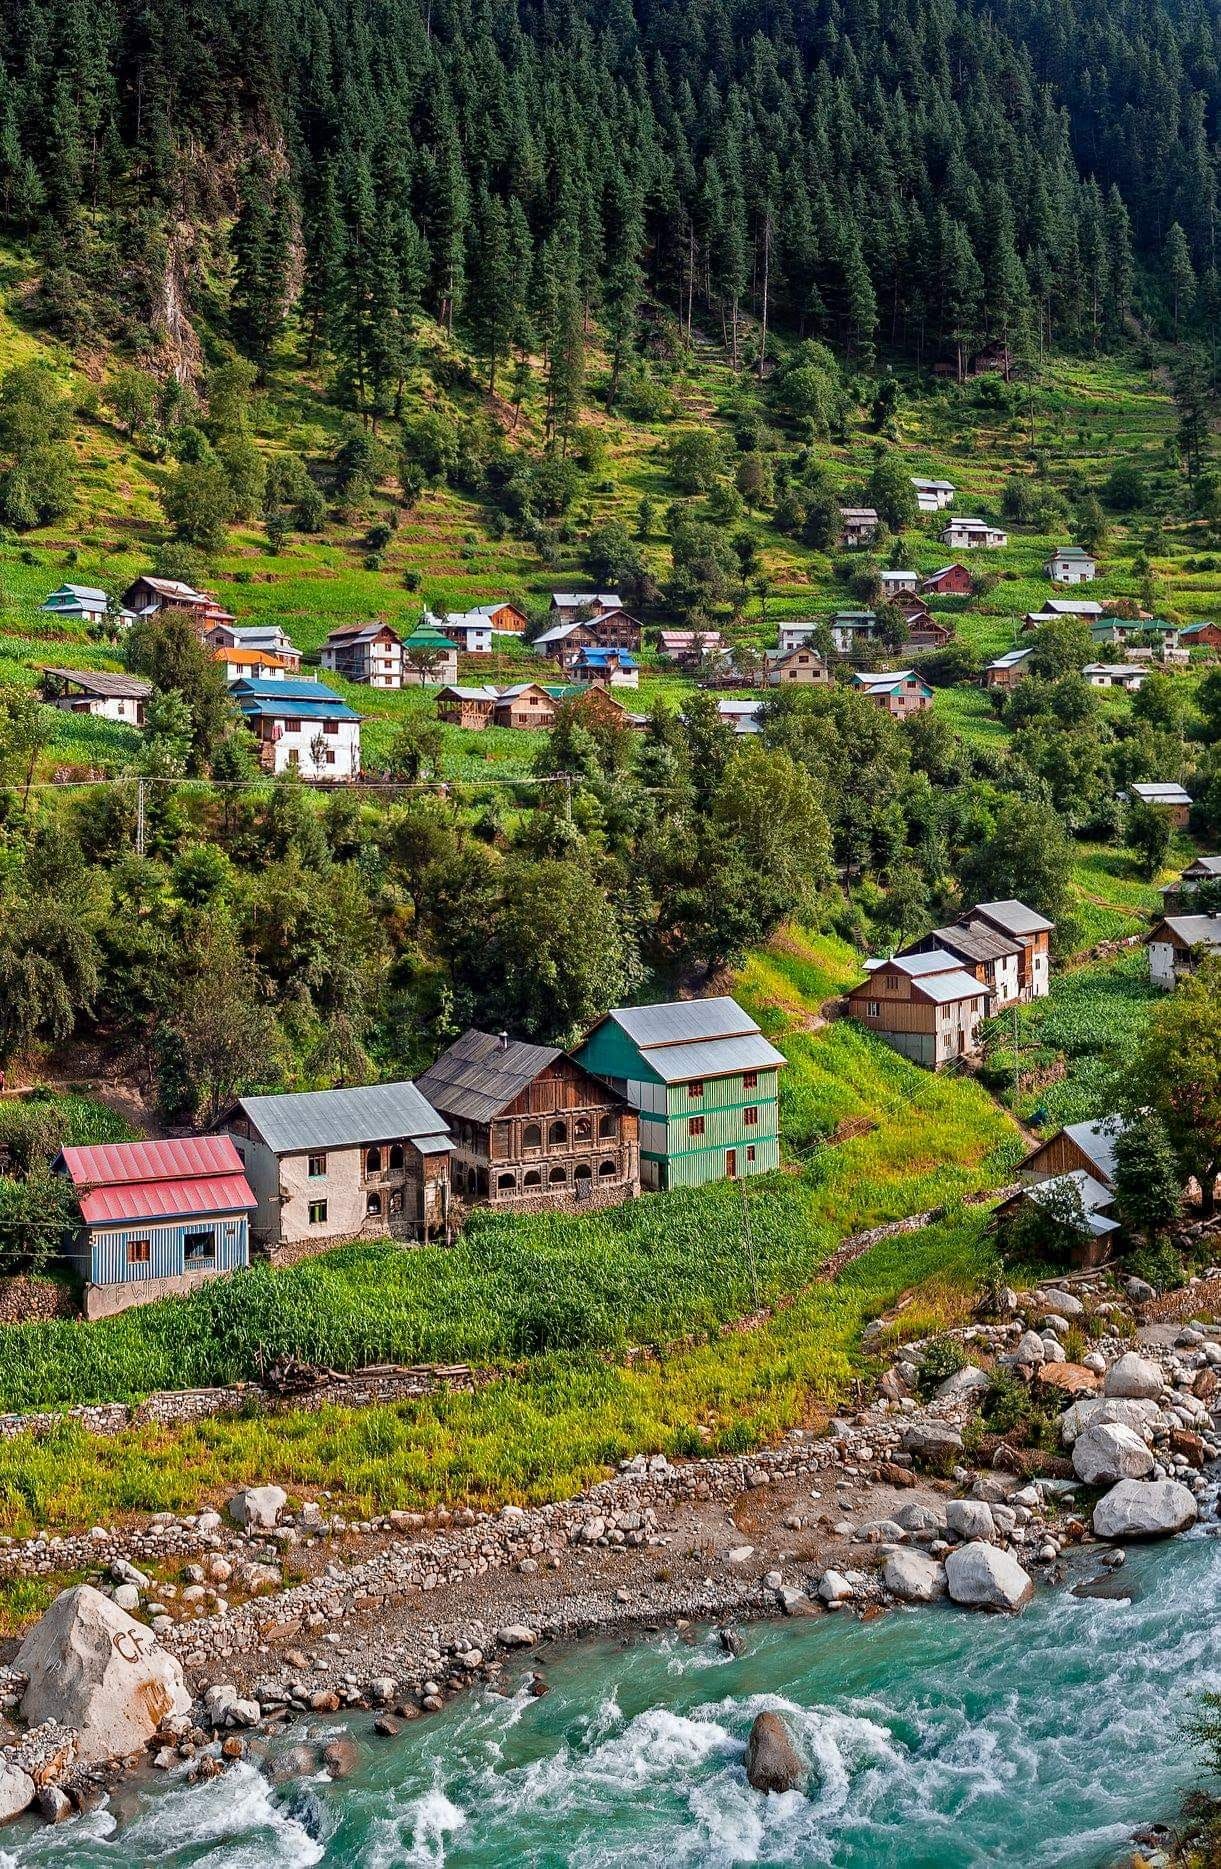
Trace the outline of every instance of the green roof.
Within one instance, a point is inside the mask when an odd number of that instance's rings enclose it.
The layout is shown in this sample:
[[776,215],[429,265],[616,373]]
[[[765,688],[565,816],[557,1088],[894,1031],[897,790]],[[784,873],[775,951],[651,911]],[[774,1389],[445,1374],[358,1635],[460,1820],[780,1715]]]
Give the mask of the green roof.
[[446,649],[457,650],[458,645],[438,630],[427,627],[420,627],[404,640],[403,646],[407,649]]

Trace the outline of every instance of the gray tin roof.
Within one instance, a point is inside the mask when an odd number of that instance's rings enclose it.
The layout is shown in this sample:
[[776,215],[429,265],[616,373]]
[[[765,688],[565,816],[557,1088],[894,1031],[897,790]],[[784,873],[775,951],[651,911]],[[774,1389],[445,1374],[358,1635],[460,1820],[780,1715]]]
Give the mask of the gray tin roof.
[[1113,1116],[1097,1121],[1066,1125],[1063,1132],[1073,1142],[1091,1163],[1099,1178],[1109,1185],[1113,1185],[1116,1170],[1115,1145],[1123,1126],[1121,1118]]
[[666,1083],[733,1074],[741,1070],[782,1067],[787,1060],[764,1038],[755,1021],[729,996],[613,1010],[609,1015],[639,1049],[650,1068]]
[[970,915],[981,916],[1000,927],[1005,933],[1016,936],[1051,931],[1056,925],[1014,898],[976,904]]
[[238,1104],[273,1153],[281,1154],[407,1139],[422,1145],[425,1139],[437,1145],[424,1151],[434,1153],[449,1146],[444,1121],[412,1082],[399,1082],[324,1091],[243,1097]]
[[484,1123],[503,1111],[544,1069],[562,1055],[558,1049],[510,1039],[503,1043],[499,1036],[472,1028],[450,1046],[418,1080],[420,1090],[448,1116]]

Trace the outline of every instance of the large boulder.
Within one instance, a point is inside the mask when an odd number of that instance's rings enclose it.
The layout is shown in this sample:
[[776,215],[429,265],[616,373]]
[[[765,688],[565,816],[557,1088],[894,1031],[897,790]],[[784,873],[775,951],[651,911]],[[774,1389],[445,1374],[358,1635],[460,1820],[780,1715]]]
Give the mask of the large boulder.
[[[0,1824],[4,1824],[21,1815],[35,1801],[36,1787],[32,1778],[20,1767],[0,1758]],[[14,1858],[4,1855],[3,1862],[12,1863]]]
[[903,1503],[894,1514],[896,1522],[911,1536],[922,1539],[932,1539],[944,1536],[947,1528],[945,1509],[937,1502],[928,1503],[912,1500]]
[[1125,1479],[1141,1480],[1149,1474],[1154,1464],[1153,1455],[1144,1440],[1131,1428],[1119,1423],[1098,1423],[1084,1430],[1074,1442],[1072,1457],[1074,1472],[1086,1484],[1108,1486]]
[[279,1515],[287,1503],[287,1496],[283,1489],[273,1484],[243,1489],[228,1502],[228,1514],[237,1525],[252,1530],[271,1530],[276,1527]]
[[1131,1428],[1144,1438],[1149,1438],[1159,1426],[1165,1425],[1162,1410],[1154,1401],[1102,1396],[1079,1400],[1066,1409],[1061,1419],[1061,1440],[1067,1446],[1071,1446],[1082,1431],[1099,1423],[1120,1423]]
[[963,1443],[961,1432],[949,1424],[936,1421],[914,1422],[904,1433],[902,1441],[903,1450],[911,1454],[915,1459],[934,1466],[951,1465],[962,1451]]
[[1164,1378],[1160,1367],[1132,1350],[1119,1358],[1108,1371],[1104,1383],[1104,1396],[1133,1400],[1158,1400],[1164,1386]]
[[31,1726],[51,1719],[75,1729],[79,1736],[77,1759],[85,1765],[138,1751],[166,1718],[189,1712],[192,1704],[179,1661],[164,1650],[148,1629],[91,1586],[80,1586],[61,1593],[24,1639],[12,1667],[29,1678],[19,1711]]
[[979,1542],[964,1545],[948,1553],[945,1560],[948,1594],[955,1603],[968,1607],[1017,1612],[1029,1601],[1033,1593],[1032,1581],[1019,1563],[1008,1553],[992,1545]]
[[778,1712],[766,1711],[759,1714],[754,1721],[746,1747],[745,1766],[748,1781],[756,1789],[766,1793],[781,1793],[800,1788],[805,1779],[805,1769],[794,1745],[786,1723]]
[[935,1391],[939,1398],[951,1400],[968,1400],[984,1395],[991,1388],[991,1378],[986,1372],[976,1366],[967,1364],[944,1380]]
[[995,1535],[995,1523],[989,1503],[976,1499],[958,1499],[949,1501],[946,1508],[947,1528],[963,1541],[980,1540],[991,1542]]
[[927,1603],[946,1594],[947,1582],[944,1565],[926,1553],[908,1548],[899,1548],[891,1553],[883,1567],[883,1582],[889,1592],[904,1602]]
[[1042,1337],[1035,1331],[1027,1329],[1023,1334],[1013,1354],[1013,1362],[1018,1365],[1037,1366],[1042,1364],[1046,1356],[1046,1345]]
[[1044,1287],[1036,1294],[1039,1307],[1042,1312],[1058,1315],[1067,1319],[1079,1318],[1084,1315],[1085,1308],[1082,1302],[1075,1294],[1060,1288]]
[[1089,1396],[1094,1394],[1100,1386],[1100,1377],[1087,1366],[1066,1361],[1061,1362],[1053,1361],[1046,1362],[1036,1373],[1035,1380],[1038,1387],[1044,1389],[1051,1388],[1071,1397]]
[[1154,1481],[1122,1479],[1097,1502],[1093,1517],[1093,1530],[1098,1538],[1121,1541],[1167,1537],[1187,1529],[1197,1520],[1197,1505],[1193,1493],[1180,1483],[1168,1480]]

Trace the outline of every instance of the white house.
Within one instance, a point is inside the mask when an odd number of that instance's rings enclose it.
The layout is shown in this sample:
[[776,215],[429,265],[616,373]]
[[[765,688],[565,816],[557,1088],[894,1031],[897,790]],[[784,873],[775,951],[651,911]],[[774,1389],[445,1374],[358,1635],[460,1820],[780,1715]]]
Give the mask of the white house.
[[[108,607],[107,593],[103,589],[66,583],[52,592],[40,606],[40,611],[54,616],[67,617],[88,623],[95,623],[106,619]],[[129,624],[135,619],[130,610],[120,610],[116,618],[120,623]]]
[[1102,688],[1119,687],[1129,692],[1138,692],[1145,681],[1148,671],[1147,667],[1137,664],[1119,664],[1089,663],[1083,668],[1082,673],[1091,685]]
[[761,710],[763,704],[760,700],[740,699],[723,699],[718,702],[718,712],[721,719],[736,735],[756,734],[762,731]]
[[1019,997],[1024,1001],[1047,996],[1050,983],[1050,937],[1056,925],[1017,899],[1003,899],[975,905],[962,919],[968,922],[982,922],[1018,944],[1022,951],[1019,960]]
[[322,781],[352,781],[360,772],[360,716],[334,692],[315,680],[243,679],[229,690],[248,727],[257,736],[261,770],[276,775],[294,770],[304,779]]
[[1092,581],[1096,574],[1096,560],[1082,549],[1074,546],[1058,547],[1044,566],[1045,575],[1055,583],[1076,584]]
[[814,634],[820,621],[811,618],[779,623],[778,632],[778,648],[782,651],[786,652],[806,644]]
[[492,654],[493,626],[490,614],[483,611],[473,611],[468,613],[450,613],[442,620],[441,627],[444,633],[464,654]]
[[919,585],[919,574],[913,570],[895,569],[886,569],[881,572],[880,577],[884,593],[889,599],[902,592],[917,592]]
[[301,654],[280,625],[238,625],[232,622],[218,622],[206,630],[204,637],[205,644],[215,649],[231,649],[255,651],[278,657],[286,664],[290,672],[298,671],[301,664]]
[[1170,991],[1185,977],[1194,971],[1199,959],[1221,955],[1221,913],[1166,916],[1154,926],[1147,938],[1151,982]]
[[400,689],[404,684],[404,645],[401,635],[388,623],[378,621],[365,625],[345,626],[332,631],[321,646],[320,659],[322,667],[356,684],[391,690]]
[[144,726],[146,702],[152,691],[151,681],[124,673],[65,668],[42,667],[41,699],[62,711],[108,719],[137,727]]
[[946,546],[955,549],[999,549],[1008,545],[1008,536],[1006,532],[988,522],[976,518],[964,517],[953,517],[938,535]]
[[922,513],[931,514],[948,507],[953,503],[956,491],[954,484],[942,479],[936,479],[917,476],[911,476],[911,483],[916,491],[918,507]]
[[[857,640],[867,640],[876,634],[877,624],[876,614],[873,610],[852,611],[844,610],[835,612],[825,620],[828,624],[835,647],[842,654],[848,654]],[[780,646],[784,646],[782,632]]]

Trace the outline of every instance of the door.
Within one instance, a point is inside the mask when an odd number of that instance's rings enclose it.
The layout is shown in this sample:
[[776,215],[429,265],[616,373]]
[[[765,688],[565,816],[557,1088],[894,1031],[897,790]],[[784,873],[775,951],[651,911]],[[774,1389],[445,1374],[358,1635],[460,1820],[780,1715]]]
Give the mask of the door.
[[737,1172],[737,1153],[736,1149],[729,1149],[726,1155],[726,1174],[728,1178],[736,1178]]

